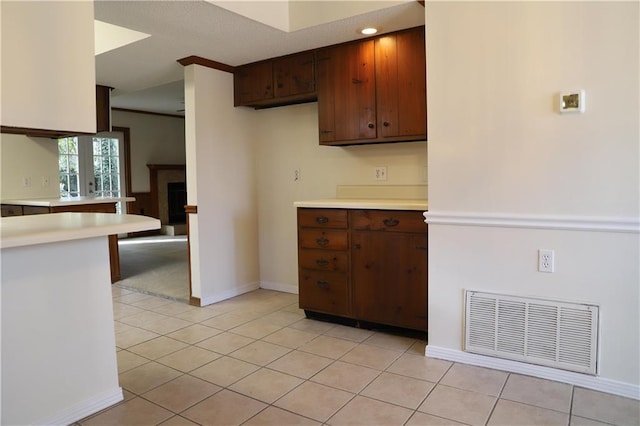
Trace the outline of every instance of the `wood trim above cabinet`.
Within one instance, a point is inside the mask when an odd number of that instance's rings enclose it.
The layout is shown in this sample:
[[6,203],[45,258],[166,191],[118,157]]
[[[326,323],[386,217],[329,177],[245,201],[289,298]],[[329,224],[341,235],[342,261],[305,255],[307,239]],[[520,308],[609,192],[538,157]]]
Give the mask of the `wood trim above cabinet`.
[[236,68],[232,66],[222,63],[208,59],[197,56],[192,55],[181,59],[178,59],[177,62],[184,66],[195,64],[222,71],[230,73],[234,73]]
[[40,129],[19,127],[5,126],[0,126],[0,133],[9,134],[15,134],[24,135],[30,137],[37,137],[57,139],[65,137],[68,137],[80,135],[89,135],[92,133],[74,132],[75,131],[58,130]]
[[201,298],[192,296],[192,284],[191,261],[190,240],[191,236],[190,225],[190,214],[197,214],[197,205],[185,205],[185,211],[187,214],[187,257],[188,274],[189,290],[189,304],[195,306],[201,306]]

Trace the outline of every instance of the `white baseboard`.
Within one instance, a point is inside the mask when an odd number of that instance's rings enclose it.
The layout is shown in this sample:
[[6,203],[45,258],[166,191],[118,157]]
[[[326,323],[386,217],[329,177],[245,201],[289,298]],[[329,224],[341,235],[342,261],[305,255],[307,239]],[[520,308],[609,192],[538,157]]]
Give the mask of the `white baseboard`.
[[201,297],[201,306],[205,306],[231,298],[252,291],[256,290],[260,288],[260,282],[253,282],[235,288],[209,295],[205,297]]
[[427,345],[425,352],[426,357],[441,359],[516,373],[562,382],[585,388],[640,400],[640,386],[632,384],[594,376],[514,361],[480,355],[452,349]]
[[124,399],[121,386],[117,388],[99,395],[97,395],[82,402],[66,408],[61,411],[54,416],[34,423],[44,425],[63,425],[70,424],[96,413],[117,403]]
[[298,294],[298,287],[297,285],[278,283],[271,282],[265,281],[260,282],[260,288],[270,290],[285,292],[294,294]]

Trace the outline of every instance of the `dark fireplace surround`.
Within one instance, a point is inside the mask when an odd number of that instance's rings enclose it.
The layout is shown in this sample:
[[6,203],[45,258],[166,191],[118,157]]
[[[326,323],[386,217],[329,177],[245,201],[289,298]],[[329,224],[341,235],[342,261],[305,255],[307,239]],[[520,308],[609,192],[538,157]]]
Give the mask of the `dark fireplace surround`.
[[166,164],[147,164],[150,174],[151,216],[160,219],[162,225],[182,224],[186,223],[186,215],[184,207],[187,203],[186,186],[186,169],[185,165]]

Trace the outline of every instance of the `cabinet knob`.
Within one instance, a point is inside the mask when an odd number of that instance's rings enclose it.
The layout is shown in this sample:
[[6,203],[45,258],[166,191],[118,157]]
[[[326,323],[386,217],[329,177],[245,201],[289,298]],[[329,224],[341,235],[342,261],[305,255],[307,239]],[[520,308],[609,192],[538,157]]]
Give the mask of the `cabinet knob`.
[[325,266],[329,264],[329,262],[328,260],[323,258],[318,258],[320,259],[316,259],[316,264],[319,266]]
[[317,280],[316,283],[317,286],[324,289],[328,289],[329,285],[329,282],[325,280]]
[[388,218],[390,219],[384,219],[383,221],[384,225],[388,227],[392,227],[396,226],[401,222],[397,219],[393,218]]
[[327,217],[323,216],[319,216],[315,218],[315,221],[319,224],[324,224],[328,222],[330,220]]
[[373,129],[375,127],[373,123],[371,122],[369,122],[367,126],[369,127],[367,128]]
[[384,121],[383,124],[384,127],[389,127],[390,123],[388,121]]
[[316,239],[316,243],[321,246],[326,246],[329,242],[329,240],[323,237]]

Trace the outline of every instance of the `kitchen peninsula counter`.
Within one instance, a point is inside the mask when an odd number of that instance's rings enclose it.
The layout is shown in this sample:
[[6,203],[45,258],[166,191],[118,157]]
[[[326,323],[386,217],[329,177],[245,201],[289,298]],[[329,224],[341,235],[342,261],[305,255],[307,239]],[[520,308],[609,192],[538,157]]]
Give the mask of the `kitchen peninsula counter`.
[[160,227],[160,220],[142,216],[101,213],[53,213],[0,218],[1,274],[1,387],[0,424],[70,424],[122,400],[123,395],[118,379],[108,245],[108,235],[156,229]]
[[54,213],[50,214],[7,217],[0,219],[0,245],[1,249],[48,243],[52,243],[104,236],[121,233],[135,232],[160,228],[160,220],[153,218],[136,215],[122,215],[106,213]]
[[[134,197],[92,197],[80,196],[78,197],[71,197],[20,199],[2,199],[2,217],[24,216],[66,212],[117,213],[116,203],[123,202],[136,201]],[[113,234],[109,236],[109,248],[111,275],[111,282],[114,283],[121,279],[118,240],[117,234]]]
[[101,204],[136,201],[134,197],[97,197],[79,196],[77,197],[40,198],[28,199],[3,199],[0,204],[7,205],[13,205],[39,207],[57,207],[81,205],[96,204]]

